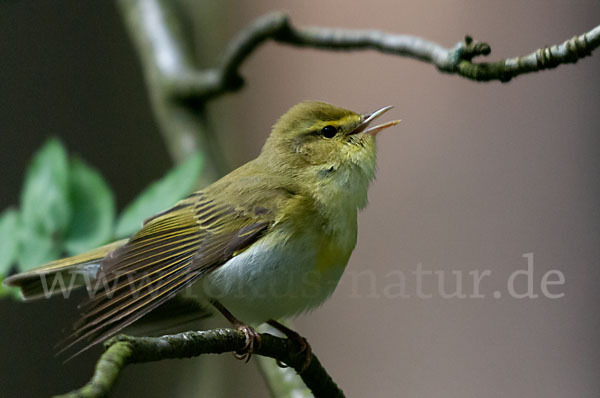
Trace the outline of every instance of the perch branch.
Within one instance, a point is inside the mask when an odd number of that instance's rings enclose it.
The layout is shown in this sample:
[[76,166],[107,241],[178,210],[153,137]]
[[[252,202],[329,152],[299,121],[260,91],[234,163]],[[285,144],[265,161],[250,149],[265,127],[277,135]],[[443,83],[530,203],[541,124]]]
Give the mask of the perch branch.
[[[159,337],[135,337],[124,335],[117,336],[105,343],[105,351],[98,361],[93,377],[86,385],[58,398],[89,398],[106,397],[111,390],[123,368],[128,364],[156,361],[164,359],[187,358],[198,356],[204,354],[218,354],[228,352],[235,352],[243,348],[245,344],[245,337],[242,332],[232,329],[216,329],[207,331],[189,332]],[[286,339],[263,333],[261,337],[261,347],[255,350],[254,354],[277,359],[296,370],[306,385],[316,397],[344,397],[343,393],[327,373],[314,354],[308,368],[299,373],[303,366],[304,355],[295,355],[297,348]]]

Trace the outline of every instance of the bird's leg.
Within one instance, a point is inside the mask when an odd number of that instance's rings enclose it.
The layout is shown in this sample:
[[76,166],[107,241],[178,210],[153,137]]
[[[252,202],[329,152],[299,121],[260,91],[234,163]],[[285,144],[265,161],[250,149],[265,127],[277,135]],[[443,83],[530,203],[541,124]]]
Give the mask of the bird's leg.
[[260,347],[261,343],[260,335],[251,326],[247,325],[239,320],[219,302],[215,300],[211,300],[211,304],[229,320],[235,329],[243,332],[245,336],[245,344],[243,348],[235,352],[234,355],[237,359],[242,360],[249,361],[255,348]]
[[[312,359],[312,349],[306,338],[305,338],[293,330],[287,327],[279,322],[275,320],[271,319],[267,323],[271,326],[278,330],[282,333],[295,345],[299,347],[297,354],[298,355],[304,354],[304,362],[300,372],[304,371],[309,365]],[[279,361],[277,360],[277,364],[282,367],[287,367]]]

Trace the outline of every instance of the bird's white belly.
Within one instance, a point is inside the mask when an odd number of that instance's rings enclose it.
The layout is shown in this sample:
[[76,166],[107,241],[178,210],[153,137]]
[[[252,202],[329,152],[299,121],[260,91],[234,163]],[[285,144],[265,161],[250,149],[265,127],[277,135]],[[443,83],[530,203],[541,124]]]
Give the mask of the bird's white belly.
[[284,239],[271,232],[243,252],[239,254],[217,269],[201,279],[197,284],[201,286],[201,294],[209,299],[217,300],[223,305],[236,317],[245,323],[261,323],[271,319],[290,317],[315,308],[332,294],[342,274],[355,242],[355,237],[348,248],[347,256],[341,255],[339,263],[329,264],[325,267],[319,266],[322,244],[309,234],[293,239]]

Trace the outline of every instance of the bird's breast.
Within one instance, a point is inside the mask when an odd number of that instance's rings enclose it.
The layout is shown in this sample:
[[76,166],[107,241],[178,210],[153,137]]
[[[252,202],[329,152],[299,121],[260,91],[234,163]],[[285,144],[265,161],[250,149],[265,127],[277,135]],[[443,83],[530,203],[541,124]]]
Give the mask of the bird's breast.
[[345,230],[335,233],[327,232],[316,223],[299,229],[291,225],[282,225],[276,226],[250,247],[205,277],[203,284],[203,294],[209,298],[218,300],[236,316],[244,322],[263,322],[267,320],[293,316],[317,307],[333,293],[345,268],[356,242],[356,219]]
[[356,233],[352,231],[344,231],[344,232],[333,234],[323,234],[322,238],[319,243],[316,252],[316,256],[315,271],[327,274],[331,268],[340,267],[338,266],[345,267],[348,261],[356,242]]

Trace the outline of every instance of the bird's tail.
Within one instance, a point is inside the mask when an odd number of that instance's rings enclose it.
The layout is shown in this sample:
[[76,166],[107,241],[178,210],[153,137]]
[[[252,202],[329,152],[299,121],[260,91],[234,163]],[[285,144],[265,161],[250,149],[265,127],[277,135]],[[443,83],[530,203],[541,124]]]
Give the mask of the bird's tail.
[[25,272],[10,276],[3,281],[5,285],[19,287],[23,300],[27,301],[45,298],[49,298],[55,295],[62,294],[67,298],[72,290],[85,286],[94,280],[101,263],[104,257],[111,252],[126,243],[127,239],[111,243],[78,255],[54,261]]

